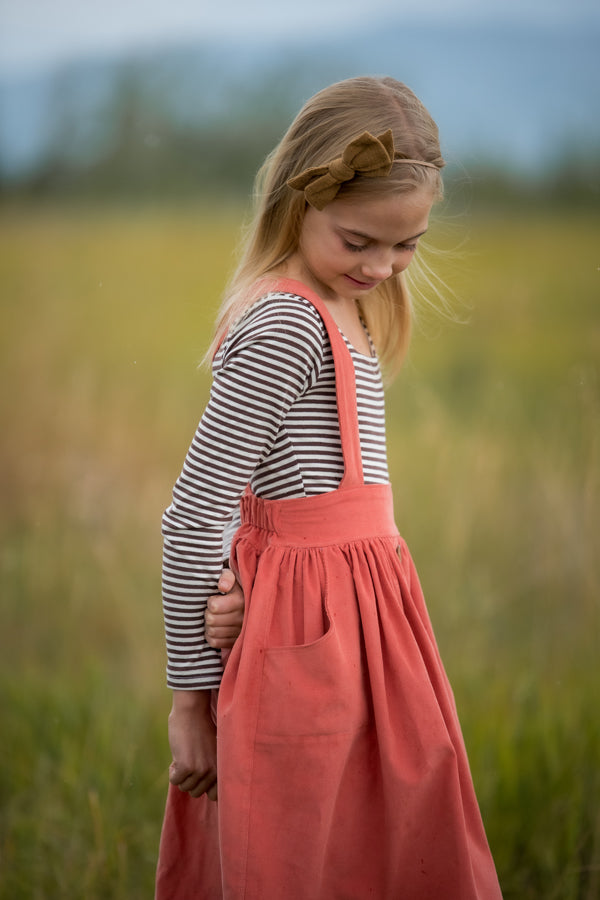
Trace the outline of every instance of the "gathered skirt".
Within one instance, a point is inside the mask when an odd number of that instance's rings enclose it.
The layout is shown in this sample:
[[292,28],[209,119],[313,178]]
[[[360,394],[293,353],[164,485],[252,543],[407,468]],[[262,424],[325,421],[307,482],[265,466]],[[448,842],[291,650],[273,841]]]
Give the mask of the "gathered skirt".
[[249,494],[242,499],[242,524],[234,543],[232,560],[244,590],[247,605],[244,627],[226,665],[216,709],[218,744],[218,802],[191,798],[170,786],[162,835],[156,900],[366,900],[497,900],[501,894],[476,799],[451,688],[443,668],[413,561],[394,523],[390,485],[363,485],[299,500],[266,501]]

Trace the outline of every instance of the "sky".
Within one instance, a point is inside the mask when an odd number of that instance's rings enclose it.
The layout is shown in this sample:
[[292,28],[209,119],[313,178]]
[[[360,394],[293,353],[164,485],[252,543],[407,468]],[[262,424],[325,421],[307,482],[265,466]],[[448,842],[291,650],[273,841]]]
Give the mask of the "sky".
[[345,26],[355,27],[365,20],[365,8],[368,12],[370,24],[404,16],[412,22],[483,21],[487,20],[530,22],[541,26],[576,23],[592,19],[597,23],[600,19],[599,0],[409,0],[289,0],[163,0],[23,0],[0,0],[0,74],[22,73],[80,57],[145,47],[160,42],[202,37],[297,38],[309,40]]

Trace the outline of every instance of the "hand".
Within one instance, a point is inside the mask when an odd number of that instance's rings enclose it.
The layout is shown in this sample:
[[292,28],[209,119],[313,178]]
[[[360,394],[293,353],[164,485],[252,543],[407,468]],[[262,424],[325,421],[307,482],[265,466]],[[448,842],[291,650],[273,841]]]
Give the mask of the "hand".
[[210,712],[211,691],[197,691],[174,691],[172,709],[169,717],[168,730],[169,742],[173,760],[169,769],[169,781],[183,792],[188,792],[191,797],[197,798],[206,793],[209,799],[217,801],[217,776],[216,729]]
[[206,641],[212,648],[223,649],[231,649],[241,630],[244,617],[244,598],[242,590],[232,571],[224,568],[218,583],[218,590],[222,593],[211,596],[208,600],[205,615]]

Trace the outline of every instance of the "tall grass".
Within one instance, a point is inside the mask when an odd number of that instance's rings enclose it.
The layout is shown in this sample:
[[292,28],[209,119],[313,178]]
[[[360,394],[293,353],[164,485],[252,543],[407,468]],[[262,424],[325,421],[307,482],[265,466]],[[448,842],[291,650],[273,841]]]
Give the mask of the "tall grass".
[[[1,657],[0,898],[150,898],[169,760],[165,724],[168,709],[159,593],[160,517],[206,397],[208,378],[197,370],[236,237],[234,220],[200,212],[72,212],[29,209],[0,215],[0,363],[3,436],[0,448],[2,639]],[[599,396],[598,258],[592,218],[570,217],[482,219],[459,226],[470,230],[461,257],[451,255],[441,271],[470,311],[469,326],[429,321],[415,339],[409,363],[388,396],[389,450],[399,523],[419,567],[441,649],[455,690],[482,810],[506,899],[590,900],[600,895],[600,741],[598,672]]]

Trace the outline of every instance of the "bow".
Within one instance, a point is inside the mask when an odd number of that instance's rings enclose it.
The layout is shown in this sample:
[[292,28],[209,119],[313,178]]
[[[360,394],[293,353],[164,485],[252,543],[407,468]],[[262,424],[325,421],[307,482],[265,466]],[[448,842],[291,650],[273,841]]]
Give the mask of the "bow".
[[287,181],[288,186],[296,190],[304,191],[307,202],[317,210],[321,210],[335,198],[342,184],[353,179],[357,174],[369,177],[387,176],[390,172],[394,161],[393,131],[389,130],[376,138],[367,131],[347,145],[342,155],[327,165],[312,167]]

